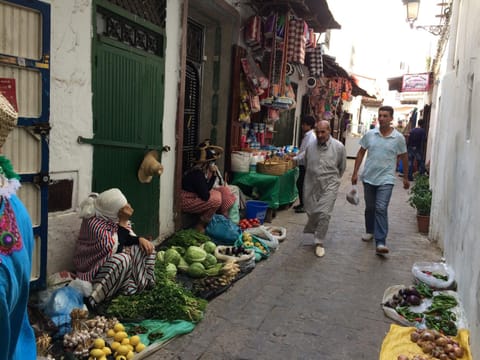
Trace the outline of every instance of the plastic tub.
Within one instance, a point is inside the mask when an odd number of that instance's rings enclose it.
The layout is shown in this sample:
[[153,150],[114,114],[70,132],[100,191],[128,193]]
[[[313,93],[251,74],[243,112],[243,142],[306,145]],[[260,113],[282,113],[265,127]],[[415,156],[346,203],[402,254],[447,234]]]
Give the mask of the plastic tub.
[[262,224],[263,224],[265,219],[268,207],[268,203],[262,201],[254,200],[250,200],[246,201],[246,217],[249,219],[253,218],[257,218],[260,222]]

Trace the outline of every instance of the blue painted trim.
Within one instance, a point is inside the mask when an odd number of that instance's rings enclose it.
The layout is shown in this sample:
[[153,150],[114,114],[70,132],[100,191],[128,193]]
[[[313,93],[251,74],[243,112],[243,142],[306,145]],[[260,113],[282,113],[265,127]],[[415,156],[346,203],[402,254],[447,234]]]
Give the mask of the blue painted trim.
[[[42,43],[42,56],[40,60],[30,59],[20,59],[22,63],[22,67],[26,67],[34,69],[40,72],[42,84],[42,110],[39,118],[29,118],[21,117],[18,121],[18,126],[34,126],[40,123],[48,123],[50,114],[50,54],[51,44],[50,40],[51,36],[51,8],[50,4],[36,0],[8,0],[6,1],[27,8],[34,9],[40,12],[42,17],[42,32],[43,36]],[[40,194],[41,198],[40,211],[40,225],[33,228],[34,235],[40,238],[40,271],[39,278],[31,283],[31,290],[38,290],[46,288],[47,249],[48,241],[48,181],[46,182],[40,182]],[[21,182],[32,183],[40,176],[49,174],[49,155],[48,134],[41,134],[41,142],[42,156],[41,160],[40,173],[32,174],[21,174]],[[20,63],[17,57],[8,56],[0,54],[0,63],[11,64],[18,67]]]

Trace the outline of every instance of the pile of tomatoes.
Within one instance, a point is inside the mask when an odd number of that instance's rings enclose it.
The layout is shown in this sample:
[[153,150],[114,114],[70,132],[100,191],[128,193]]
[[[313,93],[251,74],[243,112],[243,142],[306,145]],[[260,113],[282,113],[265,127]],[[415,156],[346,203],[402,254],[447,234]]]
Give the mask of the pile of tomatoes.
[[241,229],[242,230],[253,227],[256,227],[261,225],[260,221],[258,218],[254,218],[248,219],[244,218],[239,221],[239,225]]

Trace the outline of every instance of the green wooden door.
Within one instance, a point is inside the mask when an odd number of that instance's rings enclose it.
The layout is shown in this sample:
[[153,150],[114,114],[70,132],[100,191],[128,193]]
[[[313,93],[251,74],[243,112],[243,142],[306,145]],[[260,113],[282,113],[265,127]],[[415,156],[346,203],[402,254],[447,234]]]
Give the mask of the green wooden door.
[[164,57],[136,49],[113,39],[97,36],[95,47],[93,78],[94,93],[93,102],[94,122],[94,137],[91,141],[94,147],[93,156],[93,191],[100,192],[113,187],[119,187],[135,210],[132,220],[136,234],[157,238],[159,231],[159,208],[160,194],[159,177],[154,177],[151,183],[145,184],[140,183],[137,178],[137,171],[148,149],[160,149],[162,145],[162,130],[164,87]]

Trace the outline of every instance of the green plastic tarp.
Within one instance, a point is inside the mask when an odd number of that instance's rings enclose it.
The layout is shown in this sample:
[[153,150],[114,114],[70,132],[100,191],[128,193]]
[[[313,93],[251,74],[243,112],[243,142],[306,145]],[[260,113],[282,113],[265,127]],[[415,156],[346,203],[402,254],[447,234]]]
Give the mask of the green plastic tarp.
[[279,176],[263,174],[255,172],[243,173],[234,173],[232,184],[238,186],[245,195],[256,198],[269,204],[269,208],[276,209],[280,206],[291,204],[298,198],[298,192],[296,186],[296,182],[299,172],[297,167],[289,170],[284,174]]
[[[153,343],[164,342],[174,337],[192,332],[195,327],[194,323],[182,320],[169,321],[151,320],[145,320],[137,323],[128,323],[124,324],[129,335],[138,335],[140,338],[142,343],[147,346]],[[137,333],[134,331],[140,327],[148,330],[144,333]],[[148,337],[151,336],[152,340]]]

